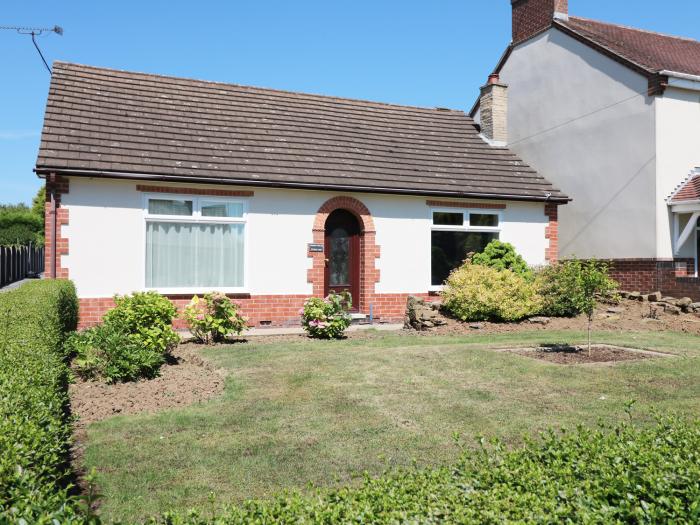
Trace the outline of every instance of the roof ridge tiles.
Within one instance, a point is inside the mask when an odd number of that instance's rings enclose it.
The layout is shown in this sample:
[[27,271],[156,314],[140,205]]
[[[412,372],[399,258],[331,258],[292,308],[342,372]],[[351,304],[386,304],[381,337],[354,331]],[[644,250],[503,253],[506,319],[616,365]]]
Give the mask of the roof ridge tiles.
[[568,20],[587,22],[620,28],[627,30],[650,34],[657,36],[695,43],[700,43],[698,40],[691,37],[681,36],[644,29],[623,24],[616,23],[598,20],[573,15],[569,15]]
[[75,63],[66,61],[56,60],[53,64],[54,68],[59,67],[78,68],[129,75],[148,77],[158,79],[168,79],[181,82],[201,83],[207,85],[238,88],[248,91],[257,91],[290,95],[299,96],[307,98],[317,98],[340,101],[355,102],[393,108],[416,109],[431,112],[446,112],[465,113],[461,110],[441,107],[432,107],[392,103],[359,98],[345,97],[315,93],[311,93],[257,86],[247,85],[230,82],[206,80],[189,77],[181,77],[173,75],[140,72]]

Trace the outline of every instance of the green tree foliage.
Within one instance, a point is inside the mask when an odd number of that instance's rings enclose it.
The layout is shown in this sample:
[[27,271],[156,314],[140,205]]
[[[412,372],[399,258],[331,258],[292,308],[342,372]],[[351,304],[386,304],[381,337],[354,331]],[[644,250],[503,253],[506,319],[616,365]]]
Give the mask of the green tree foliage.
[[537,277],[538,287],[543,298],[543,314],[557,316],[574,316],[582,313],[586,315],[588,320],[588,347],[590,352],[592,323],[596,306],[600,297],[613,294],[618,289],[618,283],[609,277],[609,267],[606,263],[594,260],[583,261],[576,259],[570,259],[544,269]]
[[32,244],[43,245],[44,241],[44,211],[43,202],[46,188],[42,187],[35,197],[31,208],[23,204],[13,205],[0,205],[0,246],[23,245]]
[[492,240],[486,247],[483,252],[475,254],[472,258],[472,264],[485,266],[499,270],[509,270],[528,279],[532,277],[532,272],[523,258],[518,254],[513,246],[509,243],[505,243],[498,240]]

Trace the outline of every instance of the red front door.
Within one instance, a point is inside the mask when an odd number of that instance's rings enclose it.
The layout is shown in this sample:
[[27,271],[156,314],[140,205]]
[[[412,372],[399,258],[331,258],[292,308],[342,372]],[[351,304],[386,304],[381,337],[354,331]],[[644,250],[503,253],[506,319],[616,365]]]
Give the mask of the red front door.
[[324,290],[326,295],[332,292],[339,293],[345,291],[351,292],[353,311],[359,310],[360,243],[360,227],[357,219],[350,211],[339,209],[330,214],[325,224],[325,257],[326,257]]

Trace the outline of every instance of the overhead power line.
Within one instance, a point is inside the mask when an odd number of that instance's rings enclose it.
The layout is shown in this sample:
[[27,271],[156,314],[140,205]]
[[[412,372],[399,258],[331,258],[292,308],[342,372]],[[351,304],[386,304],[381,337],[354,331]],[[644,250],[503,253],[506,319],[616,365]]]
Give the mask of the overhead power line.
[[0,26],[0,30],[13,30],[20,34],[31,35],[32,42],[43,62],[50,75],[52,73],[51,69],[43,54],[36,41],[35,37],[44,33],[55,33],[61,37],[63,34],[63,28],[57,25],[52,28],[36,28],[13,26]]

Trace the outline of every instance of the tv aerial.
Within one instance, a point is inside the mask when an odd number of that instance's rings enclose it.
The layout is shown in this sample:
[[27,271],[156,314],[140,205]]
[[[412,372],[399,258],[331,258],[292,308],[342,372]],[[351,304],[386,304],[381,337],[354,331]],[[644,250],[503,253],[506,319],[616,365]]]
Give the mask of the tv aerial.
[[31,36],[32,42],[43,62],[50,75],[52,73],[51,69],[43,55],[36,41],[36,37],[45,33],[54,33],[60,36],[63,36],[63,28],[57,25],[52,28],[36,28],[12,26],[0,26],[0,30],[13,30],[20,34]]

